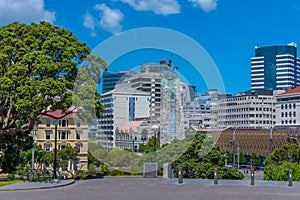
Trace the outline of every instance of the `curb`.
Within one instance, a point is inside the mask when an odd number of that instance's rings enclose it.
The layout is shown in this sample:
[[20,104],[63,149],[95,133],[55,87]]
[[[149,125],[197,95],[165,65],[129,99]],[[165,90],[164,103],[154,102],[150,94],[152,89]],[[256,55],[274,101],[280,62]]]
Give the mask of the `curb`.
[[67,186],[72,184],[76,182],[76,181],[74,178],[72,181],[64,184],[54,185],[56,183],[53,183],[53,185],[41,187],[37,187],[21,188],[11,188],[1,189],[1,186],[0,188],[0,192],[5,191],[18,191],[33,190],[47,189],[56,188]]

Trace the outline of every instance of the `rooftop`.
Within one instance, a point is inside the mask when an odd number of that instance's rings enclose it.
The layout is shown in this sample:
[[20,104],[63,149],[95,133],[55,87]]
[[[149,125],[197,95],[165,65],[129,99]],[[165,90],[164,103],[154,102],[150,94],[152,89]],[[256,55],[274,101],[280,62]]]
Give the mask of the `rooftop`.
[[300,86],[299,86],[295,88],[287,91],[283,93],[279,94],[281,95],[285,95],[294,94],[300,93]]
[[[44,114],[41,114],[45,117],[49,116],[50,117],[52,116],[54,118],[59,118],[65,116],[63,115],[67,115],[64,117],[69,118],[76,118],[77,116],[77,114],[73,112],[72,112],[69,110],[64,111],[64,112],[61,110],[57,110],[53,111],[49,111]],[[70,114],[66,114],[68,113],[70,112]]]
[[119,126],[118,129],[120,131],[124,131],[124,132],[128,131],[129,132],[131,128],[134,132],[138,132],[137,131],[138,126],[142,124],[143,120],[138,120],[140,121],[130,121],[126,122],[123,126]]

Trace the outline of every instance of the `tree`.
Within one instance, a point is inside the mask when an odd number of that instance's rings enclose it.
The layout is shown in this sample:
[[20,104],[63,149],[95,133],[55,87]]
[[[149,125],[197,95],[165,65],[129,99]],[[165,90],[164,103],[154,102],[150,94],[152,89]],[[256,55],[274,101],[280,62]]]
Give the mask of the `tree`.
[[268,165],[278,165],[282,162],[295,162],[299,163],[300,161],[300,149],[299,145],[293,144],[287,144],[279,148],[278,148],[266,159],[265,163],[266,167]]
[[247,160],[247,159],[241,151],[239,154],[239,160],[240,164],[246,164]]
[[[138,152],[145,153],[143,152],[147,153],[155,151],[154,150],[158,151],[160,148],[160,139],[158,138],[156,138],[156,142],[154,142],[154,138],[149,138],[149,140],[147,144],[143,145],[144,144],[139,145]],[[157,145],[156,146],[156,147],[153,146]]]
[[[77,154],[78,156],[78,151],[76,147],[72,147],[68,146],[63,149],[59,150],[57,150],[57,156],[58,168],[66,169],[68,165],[68,161],[71,160],[77,163],[78,159]],[[54,151],[53,151],[46,153],[46,162],[50,164],[52,164],[54,161]]]
[[114,149],[108,153],[106,159],[105,158],[106,163],[107,163],[112,167],[128,168],[128,167],[132,166],[133,157],[132,157],[133,155],[135,159],[137,156],[132,154],[132,152],[129,152],[116,148]]
[[[1,138],[4,140],[0,140],[0,149],[2,149],[3,153],[1,157],[0,167],[4,173],[11,173],[17,170],[17,165],[18,167],[19,162],[22,162],[22,157],[20,156],[20,152],[22,151],[26,151],[27,149],[31,149],[33,146],[33,141],[32,137],[29,136],[28,133],[18,132],[14,134],[8,134]],[[30,160],[31,158],[31,152],[30,154]]]
[[214,178],[214,169],[218,168],[220,176],[219,177],[223,179],[243,179],[243,174],[239,172],[235,169],[228,169],[228,167],[224,167],[226,158],[224,154],[220,152],[220,148],[218,146],[214,146],[214,143],[212,139],[204,135],[196,135],[193,141],[190,145],[188,149],[173,163],[174,169],[174,173],[177,174],[178,172],[178,168],[181,167],[183,176],[187,178]]
[[253,166],[259,166],[261,163],[261,157],[258,155],[254,153],[252,153],[250,157],[251,158],[253,162]]
[[99,165],[104,163],[106,155],[107,155],[107,151],[104,147],[93,142],[89,142],[88,145],[88,152],[89,152],[88,156],[88,160],[89,164],[93,164],[94,165],[99,166]]
[[264,179],[266,180],[287,181],[288,179],[288,172],[289,170],[293,170],[293,180],[298,181],[300,181],[300,169],[299,165],[300,155],[300,146],[295,144],[287,144],[279,148],[278,148],[267,158],[265,162]]
[[[79,42],[75,36],[71,32],[45,22],[38,24],[33,23],[29,25],[21,24],[16,22],[0,28],[0,142],[8,134],[14,134],[30,130],[40,115],[46,113],[47,110],[68,109],[71,105],[75,105],[78,111],[83,110],[91,111],[95,108],[97,116],[99,116],[103,108],[99,102],[100,94],[97,92],[95,83],[99,83],[100,77],[99,68],[106,68],[106,63],[100,58],[96,56],[88,56],[91,50],[85,43]],[[89,62],[82,65],[86,67],[79,70],[77,65],[82,64],[87,57]],[[82,76],[90,78],[82,82]],[[91,117],[89,112],[82,113]],[[76,87],[76,91],[71,91]],[[76,81],[78,75],[80,78]]]

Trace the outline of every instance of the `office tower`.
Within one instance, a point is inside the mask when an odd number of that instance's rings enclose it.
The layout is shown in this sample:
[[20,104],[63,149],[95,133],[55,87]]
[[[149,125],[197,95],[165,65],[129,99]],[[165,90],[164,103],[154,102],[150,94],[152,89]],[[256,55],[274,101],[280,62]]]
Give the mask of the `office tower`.
[[126,77],[130,76],[136,73],[137,72],[131,71],[118,71],[114,73],[108,72],[109,71],[104,71],[102,75],[102,94],[110,91],[114,89],[115,89],[116,84],[120,81]]
[[269,90],[284,89],[289,89],[294,88],[300,84],[300,61],[297,57],[297,47],[295,43],[291,43],[287,45],[272,46],[260,47],[255,47],[255,57],[251,57],[251,89],[265,89]]
[[143,92],[122,84],[123,85],[117,85],[115,89],[103,94],[102,95],[101,102],[105,108],[102,117],[98,119],[98,132],[95,137],[96,142],[104,147],[108,150],[110,150],[116,147],[116,129],[121,126],[124,126],[127,122],[139,120],[148,119],[150,114],[149,109],[149,104],[150,94]]

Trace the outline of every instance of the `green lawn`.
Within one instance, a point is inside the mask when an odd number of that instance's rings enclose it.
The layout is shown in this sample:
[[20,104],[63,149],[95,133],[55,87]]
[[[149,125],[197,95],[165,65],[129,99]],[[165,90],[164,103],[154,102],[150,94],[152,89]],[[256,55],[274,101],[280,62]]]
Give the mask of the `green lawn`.
[[0,187],[11,184],[18,183],[16,182],[20,182],[22,181],[17,179],[15,180],[1,179],[0,180]]

